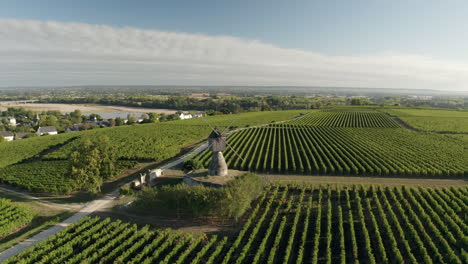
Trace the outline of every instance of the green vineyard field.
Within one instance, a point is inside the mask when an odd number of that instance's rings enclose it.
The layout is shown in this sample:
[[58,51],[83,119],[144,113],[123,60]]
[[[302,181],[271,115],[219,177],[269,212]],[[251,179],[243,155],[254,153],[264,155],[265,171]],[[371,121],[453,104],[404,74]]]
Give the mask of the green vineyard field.
[[363,111],[325,111],[312,112],[301,118],[287,122],[285,124],[296,125],[303,125],[323,127],[337,127],[360,128],[398,128],[401,126],[388,115],[379,112]]
[[66,159],[73,148],[81,143],[85,140],[94,138],[98,136],[108,136],[112,144],[111,146],[119,159],[142,160],[164,160],[172,157],[178,154],[183,147],[199,140],[206,136],[211,130],[207,125],[175,125],[167,123],[117,127],[113,128],[108,128],[86,131],[76,140],[45,156],[46,159]]
[[[68,175],[69,169],[69,165],[68,161],[60,160],[55,161],[42,161],[30,162],[8,166],[4,168],[0,168],[0,182],[4,183],[34,192],[44,192],[62,194],[66,194],[76,190],[78,186],[74,180]],[[118,161],[117,167],[121,170],[130,166],[134,165],[134,162],[128,161]]]
[[[414,177],[463,177],[468,175],[468,163],[465,158],[467,151],[459,141],[443,135],[413,132],[405,129],[387,128],[336,128],[301,126],[284,124],[267,127],[254,128],[233,133],[228,137],[228,141],[232,148],[228,148],[224,153],[229,168],[260,172],[319,175],[399,176]],[[211,152],[205,151],[194,157],[207,166],[211,159]]]
[[384,109],[384,111],[399,118],[411,127],[424,131],[455,133],[463,133],[468,134],[468,111],[464,111],[441,109],[419,109],[397,108],[395,109]]
[[465,250],[468,246],[468,228],[464,219],[468,204],[468,189],[455,187],[441,189],[425,188],[352,187],[336,188],[305,185],[273,185],[268,186],[246,216],[241,230],[233,237],[220,237],[216,235],[194,235],[168,230],[149,230],[148,226],[142,227],[124,222],[88,217],[41,243],[6,261],[6,263],[201,263],[237,264],[244,263],[432,263],[468,263],[468,256]]
[[74,146],[81,144],[84,140],[93,138],[97,136],[108,136],[112,142],[112,147],[117,154],[118,158],[136,160],[164,160],[172,157],[178,154],[182,147],[193,143],[207,137],[211,130],[210,126],[218,126],[222,128],[229,126],[241,127],[250,126],[281,120],[291,119],[300,114],[300,111],[273,111],[269,112],[261,112],[247,113],[236,115],[223,115],[206,117],[206,120],[198,118],[153,124],[149,124],[101,129],[87,131],[82,133],[78,139],[52,153],[45,156],[46,159],[66,159]]
[[24,206],[15,204],[8,199],[0,198],[0,238],[1,238],[10,233],[17,230],[22,227],[30,223],[34,217],[34,213],[32,213],[30,209]]
[[68,134],[63,134],[50,136],[36,137],[0,143],[0,168],[31,158],[52,147],[58,145],[65,143],[78,135],[76,134],[70,133]]

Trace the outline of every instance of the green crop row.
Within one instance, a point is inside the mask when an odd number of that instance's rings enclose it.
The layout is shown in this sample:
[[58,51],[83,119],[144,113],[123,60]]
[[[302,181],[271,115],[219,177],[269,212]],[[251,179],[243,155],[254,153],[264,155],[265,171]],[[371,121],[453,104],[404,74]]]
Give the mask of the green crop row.
[[[232,148],[228,148],[224,153],[228,166],[235,169],[263,172],[318,175],[400,176],[411,177],[463,177],[468,175],[468,164],[465,157],[468,150],[457,141],[447,136],[427,133],[418,133],[403,129],[377,128],[333,128],[287,125],[276,125],[269,127],[254,128],[233,133],[228,137],[228,141]],[[193,157],[207,166],[211,159],[211,154],[208,150]]]
[[[66,194],[76,190],[78,187],[74,179],[69,176],[69,161],[58,160],[56,161],[40,161],[30,162],[13,165],[8,166],[4,168],[0,168],[0,182],[4,183],[34,192],[44,192],[51,193]],[[118,167],[121,171],[126,168],[134,166],[134,162],[130,161],[118,161]]]
[[24,206],[15,204],[8,199],[0,198],[0,238],[30,223],[34,217],[34,213],[28,208]]
[[343,263],[467,263],[467,255],[465,250],[468,246],[468,229],[464,219],[468,204],[468,188],[423,188],[359,186],[339,187],[317,187],[306,184],[275,184],[268,186],[248,214],[241,230],[230,238],[204,234],[194,235],[167,229],[149,230],[148,226],[140,227],[119,221],[87,217],[43,242],[6,261],[6,263],[203,263]]
[[287,122],[284,124],[297,125],[302,125],[322,127],[338,127],[361,128],[400,128],[399,124],[387,115],[379,112],[349,111],[319,111],[310,113],[301,118]]

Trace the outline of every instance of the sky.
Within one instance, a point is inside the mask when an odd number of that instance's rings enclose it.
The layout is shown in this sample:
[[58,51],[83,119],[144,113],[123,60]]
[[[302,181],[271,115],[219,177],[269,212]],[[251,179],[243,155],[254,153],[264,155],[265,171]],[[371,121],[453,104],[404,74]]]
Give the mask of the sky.
[[51,86],[132,84],[219,85],[273,85],[427,89],[468,91],[468,1],[462,0],[322,0],[293,0],[183,1],[179,0],[163,1],[141,0],[137,1],[107,0],[94,1],[44,0],[39,1],[3,0],[0,4],[0,86]]

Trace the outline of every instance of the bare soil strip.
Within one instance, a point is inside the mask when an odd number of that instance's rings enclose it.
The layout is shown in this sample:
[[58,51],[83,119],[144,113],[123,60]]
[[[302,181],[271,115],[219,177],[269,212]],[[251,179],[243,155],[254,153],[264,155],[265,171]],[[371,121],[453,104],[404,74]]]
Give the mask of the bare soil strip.
[[433,187],[456,186],[468,186],[467,180],[463,179],[438,179],[416,178],[374,177],[337,176],[323,176],[289,175],[274,175],[260,174],[258,175],[270,181],[303,181],[307,183],[318,184],[333,184],[354,185],[352,184],[361,185],[359,184],[370,185],[375,184],[375,185],[398,186],[402,185],[417,186]]

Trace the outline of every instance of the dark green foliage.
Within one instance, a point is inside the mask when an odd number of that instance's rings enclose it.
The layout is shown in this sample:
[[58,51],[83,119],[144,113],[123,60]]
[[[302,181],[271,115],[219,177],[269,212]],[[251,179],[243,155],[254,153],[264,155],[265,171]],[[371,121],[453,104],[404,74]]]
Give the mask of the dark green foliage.
[[154,188],[148,188],[144,189],[135,202],[135,208],[144,211],[160,210],[166,213],[175,215],[200,216],[215,215],[238,219],[249,207],[252,201],[261,194],[263,183],[258,177],[253,174],[245,174],[235,178],[222,188],[207,187],[202,185],[190,186],[184,184],[180,184],[172,186],[165,186]]
[[133,195],[134,193],[133,189],[128,185],[124,185],[126,186],[121,187],[119,190],[120,195]]
[[190,159],[183,162],[182,167],[185,172],[187,172],[203,168],[203,163],[196,159]]
[[109,179],[117,174],[118,170],[115,165],[117,161],[116,155],[114,153],[111,149],[111,143],[108,137],[104,136],[100,136],[90,140],[85,140],[82,144],[77,146],[75,150],[69,155],[70,167],[70,175],[77,183],[81,189],[91,192],[100,192],[100,187],[105,179]]

